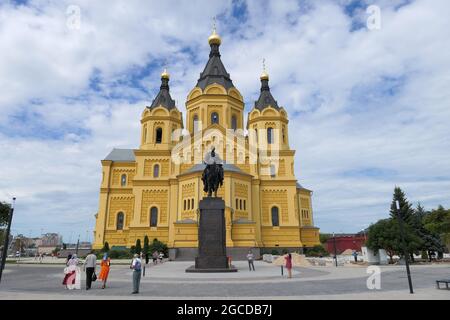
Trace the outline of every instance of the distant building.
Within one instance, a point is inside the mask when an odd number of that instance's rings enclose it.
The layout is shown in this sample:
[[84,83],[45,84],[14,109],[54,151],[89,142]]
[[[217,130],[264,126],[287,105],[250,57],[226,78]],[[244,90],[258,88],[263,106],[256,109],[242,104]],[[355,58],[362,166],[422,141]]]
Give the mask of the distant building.
[[41,243],[37,246],[43,246],[47,247],[54,246],[54,247],[63,245],[62,244],[62,236],[56,233],[45,233],[41,238]]
[[348,249],[355,250],[358,252],[361,252],[361,248],[365,242],[366,238],[364,234],[358,233],[360,234],[337,234],[333,237],[329,238],[326,243],[326,249],[329,253],[333,255],[335,251],[335,245],[337,254],[341,254],[343,252]]

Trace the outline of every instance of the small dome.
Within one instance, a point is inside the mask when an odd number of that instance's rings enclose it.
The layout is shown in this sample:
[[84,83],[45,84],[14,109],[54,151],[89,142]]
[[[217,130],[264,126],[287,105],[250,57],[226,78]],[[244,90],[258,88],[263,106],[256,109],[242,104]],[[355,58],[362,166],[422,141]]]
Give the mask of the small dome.
[[166,69],[165,68],[161,75],[161,78],[169,79],[170,77],[170,76]]
[[263,71],[260,77],[261,80],[269,80],[269,76],[267,72],[265,71]]
[[210,45],[215,44],[220,45],[221,43],[221,37],[217,34],[215,29],[214,29],[212,34],[209,36],[208,41]]

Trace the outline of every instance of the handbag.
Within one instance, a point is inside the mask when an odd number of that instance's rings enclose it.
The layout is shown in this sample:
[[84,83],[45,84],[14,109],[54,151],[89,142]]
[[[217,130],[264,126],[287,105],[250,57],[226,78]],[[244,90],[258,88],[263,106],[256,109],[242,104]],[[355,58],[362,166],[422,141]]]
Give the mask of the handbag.
[[97,279],[97,275],[96,277],[95,271],[92,275],[92,282],[95,282]]

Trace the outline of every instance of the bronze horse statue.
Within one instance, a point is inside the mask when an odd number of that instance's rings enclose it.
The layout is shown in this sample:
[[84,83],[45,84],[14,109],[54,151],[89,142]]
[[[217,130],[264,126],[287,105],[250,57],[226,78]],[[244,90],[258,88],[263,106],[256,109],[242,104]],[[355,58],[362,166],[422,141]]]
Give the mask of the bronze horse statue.
[[208,197],[211,197],[214,191],[214,197],[217,197],[217,191],[219,187],[223,185],[224,176],[223,165],[220,163],[216,163],[215,154],[215,149],[213,148],[210,154],[211,158],[209,163],[203,162],[206,164],[206,168],[204,170],[202,175],[202,179],[204,187],[204,192],[208,192]]

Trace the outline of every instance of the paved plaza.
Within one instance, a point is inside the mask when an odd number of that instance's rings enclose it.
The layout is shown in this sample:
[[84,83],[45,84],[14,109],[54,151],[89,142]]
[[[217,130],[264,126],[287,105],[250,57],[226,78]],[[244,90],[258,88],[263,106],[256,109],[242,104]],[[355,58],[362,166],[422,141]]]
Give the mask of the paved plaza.
[[[450,299],[450,290],[436,290],[435,279],[450,278],[450,264],[422,265],[411,266],[415,294],[410,296],[404,266],[380,266],[381,274],[381,290],[368,290],[367,285],[368,274],[366,267],[360,266],[294,268],[291,280],[281,274],[281,268],[261,261],[255,261],[256,272],[249,272],[246,261],[237,261],[233,263],[238,269],[238,273],[185,273],[185,269],[193,262],[166,262],[156,265],[149,265],[141,282],[140,295],[131,295],[131,282],[132,272],[127,265],[112,264],[106,290],[101,290],[101,283],[94,283],[92,290],[66,290],[62,283],[64,266],[57,264],[7,264],[0,287],[0,299],[143,299],[321,299]],[[81,286],[84,288],[84,273]]]

